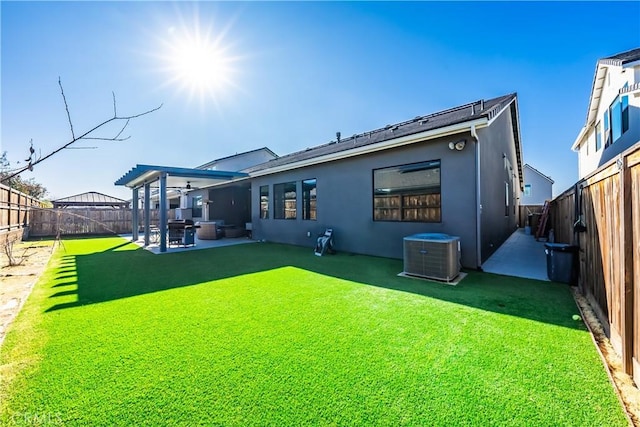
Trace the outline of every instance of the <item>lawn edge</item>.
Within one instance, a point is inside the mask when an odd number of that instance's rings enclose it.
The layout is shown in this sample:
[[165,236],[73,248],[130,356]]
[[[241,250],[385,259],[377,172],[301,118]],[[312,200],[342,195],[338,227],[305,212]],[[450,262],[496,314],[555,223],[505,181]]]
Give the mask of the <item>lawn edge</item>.
[[[38,364],[41,355],[37,354],[33,357],[23,357],[10,363],[5,363],[9,353],[25,346],[33,348],[33,334],[37,334],[36,326],[30,329],[31,336],[25,341],[10,343],[11,347],[7,347],[7,343],[6,338],[15,333],[16,326],[22,321],[20,318],[26,315],[24,309],[29,304],[33,303],[34,292],[51,269],[52,263],[56,258],[61,247],[58,241],[54,241],[53,245],[49,249],[49,256],[46,264],[44,264],[31,285],[28,293],[21,303],[18,307],[12,320],[7,326],[6,332],[0,343],[0,372],[2,376],[0,380],[0,423],[4,417],[9,415],[14,388],[25,372]],[[35,345],[44,345],[40,342]]]
[[570,289],[575,301],[581,317],[588,329],[593,343],[598,353],[611,384],[620,403],[630,426],[640,426],[640,407],[638,407],[640,396],[640,391],[633,384],[633,379],[623,371],[621,361],[613,349],[609,339],[606,335],[602,326],[588,302],[579,292],[577,287],[572,286]]

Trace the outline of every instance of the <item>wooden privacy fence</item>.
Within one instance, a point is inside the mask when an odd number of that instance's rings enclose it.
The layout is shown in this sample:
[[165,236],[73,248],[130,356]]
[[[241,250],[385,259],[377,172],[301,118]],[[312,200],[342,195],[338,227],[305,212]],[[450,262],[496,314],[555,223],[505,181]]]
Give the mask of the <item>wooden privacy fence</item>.
[[551,220],[557,242],[579,245],[578,260],[578,286],[593,308],[606,331],[614,348],[622,358],[624,370],[640,385],[640,141],[632,147],[553,200],[551,206]]
[[[543,205],[519,205],[518,228],[523,228],[528,224],[534,232],[538,224],[543,209]],[[531,213],[531,223],[527,224],[528,218]]]
[[10,187],[0,184],[0,244],[4,244],[8,240],[21,240],[25,228],[30,225],[32,214],[34,208],[40,208],[43,204],[38,200],[28,195],[15,190]]
[[[77,208],[51,209],[41,209],[33,212],[29,233],[29,237],[38,237],[64,235],[91,235],[114,234],[126,234],[132,232],[132,209]],[[153,209],[150,212],[150,223],[154,226],[159,226],[159,210]],[[140,226],[144,226],[144,210],[139,210],[138,221]],[[167,218],[171,219],[175,217],[175,210],[169,210]]]

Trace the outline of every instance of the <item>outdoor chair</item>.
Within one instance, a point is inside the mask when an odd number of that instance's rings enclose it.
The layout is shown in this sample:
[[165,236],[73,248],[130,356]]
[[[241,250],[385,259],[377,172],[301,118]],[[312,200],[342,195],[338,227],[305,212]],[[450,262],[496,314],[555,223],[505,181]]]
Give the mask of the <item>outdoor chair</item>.
[[327,228],[324,233],[319,235],[314,252],[316,256],[321,256],[327,253],[331,254],[335,254],[333,238],[333,229]]

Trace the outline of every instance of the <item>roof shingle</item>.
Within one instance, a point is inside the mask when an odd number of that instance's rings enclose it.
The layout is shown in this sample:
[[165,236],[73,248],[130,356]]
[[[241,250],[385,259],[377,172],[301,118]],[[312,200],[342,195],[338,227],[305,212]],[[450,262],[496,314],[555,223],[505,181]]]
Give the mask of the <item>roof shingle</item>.
[[515,98],[516,94],[511,94],[487,100],[481,100],[449,109],[422,116],[418,116],[413,119],[341,139],[340,142],[334,141],[282,156],[276,159],[249,168],[243,171],[250,173],[315,158],[393,139],[426,131],[437,129],[485,117],[491,119]]

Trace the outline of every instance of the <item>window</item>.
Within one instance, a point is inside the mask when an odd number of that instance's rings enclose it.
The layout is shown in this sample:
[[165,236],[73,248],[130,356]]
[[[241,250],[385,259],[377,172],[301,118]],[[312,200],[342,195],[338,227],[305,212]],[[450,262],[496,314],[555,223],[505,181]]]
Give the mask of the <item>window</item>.
[[296,182],[290,182],[288,183],[274,184],[274,219],[296,219]]
[[628,96],[617,96],[605,114],[611,120],[611,137],[608,145],[612,144],[622,136],[629,128],[629,119]]
[[621,114],[621,118],[622,124],[621,125],[623,134],[627,131],[629,130],[629,115],[628,96],[623,96],[621,99],[621,107],[622,111]]
[[202,196],[196,196],[192,198],[192,216],[195,217],[202,217],[202,210],[203,200]]
[[260,219],[268,219],[269,217],[268,204],[269,206],[269,189],[268,185],[260,186]]
[[605,148],[609,146],[611,143],[611,135],[609,123],[609,112],[610,111],[606,110],[603,117],[604,125],[604,130]]
[[505,181],[505,216],[509,216],[509,183]]
[[596,146],[595,147],[596,151],[599,151],[602,147],[602,139],[601,128],[601,124],[599,121],[596,125],[595,130],[595,135],[596,143],[595,141]]
[[374,192],[373,197],[373,220],[378,221],[403,221],[426,222],[441,222],[441,199],[440,160],[430,161],[374,170],[373,175]]
[[531,184],[525,184],[524,189],[524,196],[531,196],[532,192],[532,188]]
[[316,207],[316,179],[310,179],[302,181],[303,216],[303,220],[317,220]]
[[610,107],[611,124],[612,134],[612,138],[611,143],[615,142],[619,138],[622,136],[622,106],[621,101],[619,96],[614,101]]

